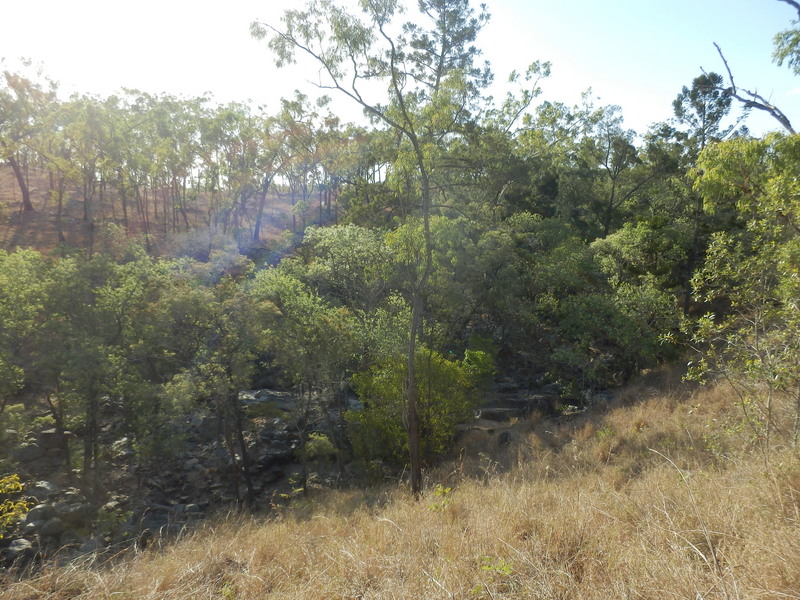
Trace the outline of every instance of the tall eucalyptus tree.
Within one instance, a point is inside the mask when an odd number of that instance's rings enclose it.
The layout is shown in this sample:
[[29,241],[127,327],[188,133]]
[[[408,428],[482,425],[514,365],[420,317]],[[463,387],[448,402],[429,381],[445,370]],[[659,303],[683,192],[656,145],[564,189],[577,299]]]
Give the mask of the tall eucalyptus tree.
[[4,71],[0,80],[0,159],[7,161],[12,168],[21,193],[23,211],[29,212],[34,211],[26,174],[26,157],[29,145],[37,135],[41,125],[41,114],[56,101],[56,85],[48,80],[44,85],[16,73]]
[[361,0],[361,14],[352,13],[332,0],[310,0],[303,8],[284,12],[282,26],[253,22],[250,32],[258,38],[268,38],[279,67],[294,63],[297,53],[311,58],[320,70],[320,88],[337,92],[361,107],[369,118],[394,132],[403,145],[394,169],[403,174],[408,204],[417,206],[424,236],[424,249],[410,264],[412,318],[409,332],[405,394],[410,455],[412,492],[417,497],[421,490],[420,430],[416,392],[415,358],[425,310],[425,293],[434,260],[430,220],[436,189],[431,180],[438,166],[437,156],[442,148],[472,117],[471,111],[480,100],[479,92],[492,79],[488,67],[476,64],[481,52],[472,44],[489,17],[483,6],[477,15],[467,0],[419,0],[417,20],[402,21],[406,8],[397,0]]

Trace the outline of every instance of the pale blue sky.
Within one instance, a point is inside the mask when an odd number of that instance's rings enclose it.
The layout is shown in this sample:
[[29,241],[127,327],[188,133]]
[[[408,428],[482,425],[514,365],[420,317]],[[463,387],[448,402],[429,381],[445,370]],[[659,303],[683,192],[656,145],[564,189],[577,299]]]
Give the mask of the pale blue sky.
[[[598,103],[622,105],[626,125],[643,133],[651,123],[671,117],[671,101],[703,68],[723,73],[724,68],[712,44],[717,41],[725,52],[740,87],[756,90],[773,101],[800,125],[800,79],[771,62],[773,34],[790,26],[795,14],[790,5],[774,0],[486,0],[492,19],[478,41],[501,82],[512,68],[522,71],[535,59],[552,61],[553,77],[543,82],[546,99],[573,104],[579,101],[580,93],[591,86]],[[137,0],[133,2],[110,2],[106,0],[31,0],[6,5],[0,31],[0,56],[10,60],[23,56],[42,62],[46,73],[61,83],[65,92],[77,91],[107,95],[123,87],[193,96],[208,91],[220,102],[251,99],[272,109],[297,86],[311,91],[305,79],[314,75],[299,68],[277,72],[263,43],[250,39],[248,29],[251,19],[277,21],[283,10],[301,0],[230,0],[208,4],[194,0]],[[749,124],[755,133],[778,127],[770,119],[754,115]]]

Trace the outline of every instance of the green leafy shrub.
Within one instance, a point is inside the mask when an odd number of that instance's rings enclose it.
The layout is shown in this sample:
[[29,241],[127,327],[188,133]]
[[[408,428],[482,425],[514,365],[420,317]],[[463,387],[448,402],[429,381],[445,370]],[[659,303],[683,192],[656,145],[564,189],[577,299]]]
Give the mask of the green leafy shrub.
[[[416,359],[418,405],[420,420],[421,453],[424,461],[429,464],[447,451],[455,436],[458,424],[467,422],[474,418],[474,409],[477,398],[476,389],[494,371],[490,356],[480,350],[468,350],[463,361],[451,361],[436,352],[425,349],[418,352]],[[397,465],[403,464],[408,456],[408,437],[406,432],[403,390],[407,375],[407,368],[403,358],[397,357],[382,362],[364,372],[356,374],[353,379],[357,393],[364,403],[364,410],[348,412],[347,418],[351,428],[351,438],[356,456],[366,461],[378,459]]]

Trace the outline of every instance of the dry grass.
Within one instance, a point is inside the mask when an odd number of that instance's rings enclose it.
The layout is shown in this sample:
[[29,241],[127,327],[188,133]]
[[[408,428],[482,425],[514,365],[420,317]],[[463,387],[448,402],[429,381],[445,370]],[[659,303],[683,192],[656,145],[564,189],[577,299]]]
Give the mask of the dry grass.
[[645,381],[626,389],[611,407],[558,424],[534,419],[509,428],[513,442],[500,446],[498,432],[474,431],[465,436],[455,459],[429,474],[428,495],[415,503],[402,488],[321,492],[303,504],[264,520],[242,517],[222,519],[177,542],[104,568],[51,567],[30,581],[8,583],[0,598],[11,600],[84,598],[101,599],[391,599],[443,598],[688,599],[800,598],[800,460],[790,449],[775,449],[766,470],[762,457],[752,452],[723,386],[693,392],[679,386],[657,388]]

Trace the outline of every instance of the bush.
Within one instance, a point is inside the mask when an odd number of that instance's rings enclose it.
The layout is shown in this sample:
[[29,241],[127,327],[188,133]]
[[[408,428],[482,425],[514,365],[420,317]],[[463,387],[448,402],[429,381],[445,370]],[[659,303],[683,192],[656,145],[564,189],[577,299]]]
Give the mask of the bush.
[[[435,351],[421,350],[416,357],[418,407],[420,420],[421,453],[423,461],[429,464],[448,450],[456,434],[457,425],[473,420],[477,386],[494,371],[487,353],[471,349],[463,361],[450,361]],[[407,375],[407,366],[401,357],[385,361],[362,373],[355,375],[353,379],[356,390],[364,405],[364,410],[348,412],[347,419],[351,429],[351,438],[356,456],[366,461],[378,459],[397,465],[405,464],[409,452],[403,391]]]
[[16,523],[28,512],[29,506],[28,502],[18,498],[23,489],[19,479],[19,476],[15,474],[0,477],[0,539],[2,539],[7,532],[11,530]]

